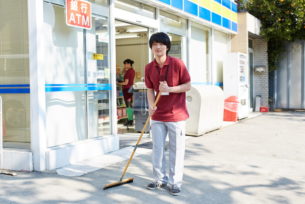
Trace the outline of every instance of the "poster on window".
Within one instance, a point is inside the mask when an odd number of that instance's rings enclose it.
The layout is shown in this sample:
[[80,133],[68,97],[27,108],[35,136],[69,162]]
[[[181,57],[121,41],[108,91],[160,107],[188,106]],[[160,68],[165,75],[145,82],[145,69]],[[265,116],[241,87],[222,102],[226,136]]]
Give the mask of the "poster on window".
[[91,3],[87,1],[79,0],[66,0],[66,24],[69,26],[71,26],[90,30],[92,26],[92,19],[91,15],[92,11],[91,7]]

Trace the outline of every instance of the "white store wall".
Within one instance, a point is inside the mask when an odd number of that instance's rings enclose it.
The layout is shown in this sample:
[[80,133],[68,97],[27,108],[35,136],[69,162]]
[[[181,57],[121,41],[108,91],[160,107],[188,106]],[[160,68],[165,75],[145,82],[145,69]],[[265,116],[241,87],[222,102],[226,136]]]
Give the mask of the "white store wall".
[[209,77],[208,66],[207,62],[208,60],[208,53],[207,46],[208,44],[207,31],[199,28],[195,26],[191,26],[191,35],[189,41],[190,50],[189,57],[189,66],[190,74],[192,82],[208,82],[208,75]]
[[212,69],[213,75],[212,73],[213,78],[213,82],[218,82],[223,83],[223,71],[224,59],[225,61],[227,55],[230,51],[230,40],[228,34],[223,33],[215,30],[214,32],[213,51],[213,65]]

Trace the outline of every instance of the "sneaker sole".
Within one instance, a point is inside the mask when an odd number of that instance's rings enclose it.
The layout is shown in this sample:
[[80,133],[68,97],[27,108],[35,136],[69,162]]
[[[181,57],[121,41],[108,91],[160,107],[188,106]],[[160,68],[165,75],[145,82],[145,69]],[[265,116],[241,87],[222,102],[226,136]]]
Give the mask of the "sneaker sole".
[[151,190],[165,190],[166,188],[166,186],[162,186],[154,188],[149,188],[151,187],[146,186],[146,189]]
[[168,192],[173,196],[179,196],[180,194],[181,193],[176,193]]

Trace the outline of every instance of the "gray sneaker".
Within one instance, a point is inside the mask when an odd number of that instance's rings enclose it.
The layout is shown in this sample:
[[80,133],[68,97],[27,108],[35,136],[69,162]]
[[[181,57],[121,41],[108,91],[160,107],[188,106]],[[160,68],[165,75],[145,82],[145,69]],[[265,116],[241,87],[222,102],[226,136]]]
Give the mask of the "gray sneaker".
[[181,190],[177,185],[171,185],[168,189],[169,193],[174,196],[178,196],[180,194]]
[[154,181],[154,182],[148,184],[146,188],[150,190],[161,189],[161,188],[165,189],[167,186],[167,184],[165,183],[158,182]]

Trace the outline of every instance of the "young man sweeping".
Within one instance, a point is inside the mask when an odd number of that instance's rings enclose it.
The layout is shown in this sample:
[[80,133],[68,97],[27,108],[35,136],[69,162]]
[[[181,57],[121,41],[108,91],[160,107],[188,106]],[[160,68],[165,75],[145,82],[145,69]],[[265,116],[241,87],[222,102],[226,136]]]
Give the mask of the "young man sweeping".
[[[149,106],[149,113],[151,117],[151,129],[153,145],[152,159],[153,171],[153,182],[146,187],[150,190],[167,187],[168,191],[173,195],[177,195],[180,193],[182,184],[184,163],[185,143],[185,121],[189,116],[186,107],[186,91],[190,90],[190,77],[186,67],[181,60],[167,55],[172,45],[167,34],[160,32],[152,35],[149,41],[150,47],[154,55],[154,60],[145,66],[145,84],[148,89],[147,94]],[[169,175],[166,170],[165,145],[167,134],[169,137]],[[159,91],[161,93],[161,97],[156,107],[153,106],[156,96]]]

